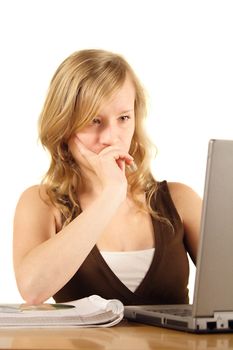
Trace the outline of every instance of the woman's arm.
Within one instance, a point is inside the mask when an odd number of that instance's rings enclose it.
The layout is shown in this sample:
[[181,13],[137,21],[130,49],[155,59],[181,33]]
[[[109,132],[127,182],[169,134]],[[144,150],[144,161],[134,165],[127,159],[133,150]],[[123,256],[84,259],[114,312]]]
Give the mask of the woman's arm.
[[202,201],[198,194],[194,190],[187,186],[181,183],[174,183],[170,182],[172,183],[168,183],[169,189],[173,200],[179,214],[182,220],[184,225],[185,237],[185,241],[188,252],[193,262],[196,263],[197,253],[198,248],[200,227],[201,215]]
[[44,186],[40,196],[39,187],[31,187],[22,194],[16,209],[14,223],[14,267],[18,288],[23,298],[29,303],[37,304],[43,302],[52,296],[70,280],[87,256],[127,196],[127,180],[125,174],[125,163],[131,164],[132,157],[117,145],[105,148],[98,154],[93,153],[84,146],[78,139],[74,138],[70,143],[73,155],[82,156],[95,179],[95,183],[99,184],[98,196],[92,196],[92,200],[79,216],[61,230],[57,229],[59,220],[59,212],[50,205],[46,205],[41,196],[47,196]]
[[52,207],[45,204],[39,193],[39,186],[34,186],[25,191],[22,195],[18,203],[15,214],[14,225],[14,238],[13,242],[14,258],[14,266],[17,283],[20,292],[22,296],[28,303],[35,304],[43,302],[53,295],[68,282],[78,269],[108,224],[120,205],[122,200],[118,191],[114,191],[107,189],[102,192],[96,200],[75,219],[58,233],[56,235],[56,215],[55,211]]

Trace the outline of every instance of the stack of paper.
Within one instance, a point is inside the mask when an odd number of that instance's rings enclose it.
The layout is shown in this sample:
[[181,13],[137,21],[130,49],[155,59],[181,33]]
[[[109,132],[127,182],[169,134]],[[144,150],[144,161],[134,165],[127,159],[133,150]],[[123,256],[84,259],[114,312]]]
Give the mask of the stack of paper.
[[20,304],[4,304],[0,305],[0,327],[78,327],[110,327],[120,322],[123,318],[124,308],[122,303],[118,300],[114,299],[108,300],[104,299],[97,295],[93,295],[88,297],[70,302],[61,304],[45,304],[33,306],[34,305]]

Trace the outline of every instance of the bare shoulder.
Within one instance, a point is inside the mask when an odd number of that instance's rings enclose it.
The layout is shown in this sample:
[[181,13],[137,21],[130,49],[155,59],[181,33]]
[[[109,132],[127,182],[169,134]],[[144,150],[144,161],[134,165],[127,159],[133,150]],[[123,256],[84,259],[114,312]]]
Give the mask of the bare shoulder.
[[40,222],[54,222],[56,228],[59,224],[59,220],[60,216],[57,209],[53,206],[47,194],[46,187],[45,185],[35,185],[26,189],[20,196],[16,207],[15,214],[15,224],[23,222],[27,217],[27,222],[35,221],[40,220]]
[[185,196],[197,196],[200,198],[196,192],[189,186],[183,183],[177,182],[168,182],[168,186],[171,196],[177,198]]
[[35,185],[28,188],[20,195],[18,203],[18,206],[26,206],[28,205],[33,207],[36,206],[46,207],[47,210],[52,210],[52,206],[50,203],[49,197],[48,197],[45,185]]
[[200,196],[189,186],[183,183],[175,182],[168,182],[168,185],[169,191],[176,207],[181,216],[183,217],[184,213],[188,211],[189,210],[195,210],[195,208],[200,211],[201,203],[202,205],[202,200]]

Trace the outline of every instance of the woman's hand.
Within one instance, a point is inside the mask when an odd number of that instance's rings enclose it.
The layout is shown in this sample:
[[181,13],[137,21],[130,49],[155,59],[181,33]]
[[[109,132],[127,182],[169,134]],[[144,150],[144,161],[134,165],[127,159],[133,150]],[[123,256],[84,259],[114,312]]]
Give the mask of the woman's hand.
[[100,181],[103,189],[111,187],[118,188],[122,186],[127,190],[127,180],[125,174],[125,166],[130,165],[133,161],[133,157],[126,152],[122,149],[121,145],[117,144],[106,147],[98,153],[98,154],[90,150],[81,142],[76,135],[73,140],[77,148],[78,153],[72,149],[72,153],[75,159],[79,165],[88,167],[92,172],[94,172]]

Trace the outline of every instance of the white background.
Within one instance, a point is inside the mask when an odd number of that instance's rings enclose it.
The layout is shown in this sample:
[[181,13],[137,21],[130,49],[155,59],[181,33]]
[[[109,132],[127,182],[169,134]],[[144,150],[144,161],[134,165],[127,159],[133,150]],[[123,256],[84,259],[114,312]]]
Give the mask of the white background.
[[[233,138],[232,118],[233,110],[233,2],[225,0],[163,0],[159,1],[115,0],[75,0],[20,0],[2,0],[0,5],[0,151],[1,200],[0,209],[0,302],[14,302],[21,301],[15,284],[12,263],[12,224],[15,206],[20,194],[26,187],[39,182],[48,164],[47,156],[37,141],[37,122],[49,82],[55,70],[62,60],[74,51],[85,48],[102,48],[118,52],[124,55],[134,68],[150,95],[149,124],[150,134],[158,149],[158,155],[153,164],[153,170],[157,178],[183,182],[191,186],[202,196],[203,190],[207,145],[209,138]],[[191,289],[193,283],[194,271],[192,267],[191,280]]]

